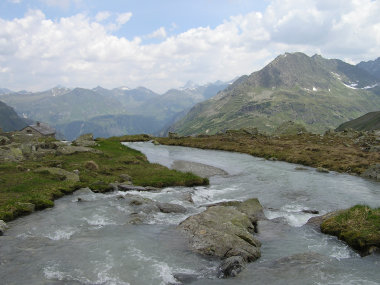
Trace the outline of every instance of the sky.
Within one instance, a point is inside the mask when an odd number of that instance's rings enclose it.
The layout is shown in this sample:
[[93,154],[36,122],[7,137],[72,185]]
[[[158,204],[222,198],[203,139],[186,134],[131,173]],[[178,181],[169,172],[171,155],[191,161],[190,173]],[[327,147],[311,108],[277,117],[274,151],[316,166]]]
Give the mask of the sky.
[[299,51],[309,55],[318,54],[328,58],[338,58],[354,64],[364,60],[373,60],[380,56],[380,0],[179,0],[0,0],[0,87],[16,90],[42,91],[56,86],[92,88],[98,86],[109,88],[124,86],[132,88],[143,86],[163,94],[168,89],[182,87],[188,81],[204,84],[219,80],[226,81],[259,70],[280,54]]

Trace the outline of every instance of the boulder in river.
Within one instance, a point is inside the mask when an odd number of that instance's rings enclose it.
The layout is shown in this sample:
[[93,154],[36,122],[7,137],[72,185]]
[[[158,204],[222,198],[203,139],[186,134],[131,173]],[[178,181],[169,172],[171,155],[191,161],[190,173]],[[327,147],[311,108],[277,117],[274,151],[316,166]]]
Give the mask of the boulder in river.
[[186,234],[189,239],[189,243],[192,250],[201,254],[221,258],[223,261],[220,267],[220,271],[218,275],[221,277],[227,277],[235,275],[243,268],[245,263],[257,260],[261,255],[260,249],[261,243],[253,236],[257,229],[257,224],[258,218],[262,213],[262,208],[257,199],[251,199],[244,202],[226,202],[228,203],[208,207],[206,211],[188,218],[177,227]]
[[162,213],[185,213],[187,212],[186,208],[182,206],[177,204],[165,203],[157,203],[158,208],[159,208]]

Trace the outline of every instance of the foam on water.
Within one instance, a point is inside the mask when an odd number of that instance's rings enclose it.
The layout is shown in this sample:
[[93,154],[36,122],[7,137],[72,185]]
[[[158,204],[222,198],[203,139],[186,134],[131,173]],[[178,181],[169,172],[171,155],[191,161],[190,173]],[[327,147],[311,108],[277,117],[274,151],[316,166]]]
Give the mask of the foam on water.
[[317,216],[312,214],[301,212],[304,210],[308,210],[307,206],[305,206],[297,204],[287,204],[277,210],[273,209],[269,209],[271,210],[265,209],[264,212],[265,216],[269,219],[273,219],[281,217],[285,219],[289,225],[296,227],[300,227],[307,223],[308,220],[312,217]]
[[132,256],[136,257],[137,260],[140,260],[146,262],[156,271],[157,275],[161,277],[163,279],[160,283],[161,285],[165,285],[169,283],[177,283],[177,281],[174,277],[173,274],[173,270],[167,263],[160,261],[156,260],[153,256],[148,256],[141,250],[133,246],[130,250]]
[[53,232],[46,235],[46,237],[52,240],[58,241],[59,240],[66,239],[70,239],[72,235],[76,233],[78,231],[75,229],[70,227],[70,228],[59,229]]
[[106,216],[102,216],[98,214],[95,214],[88,218],[87,217],[83,217],[81,220],[85,221],[89,225],[94,226],[98,226],[96,227],[100,228],[107,225],[116,225],[116,222],[112,221],[108,218]]
[[215,201],[223,201],[223,194],[227,193],[230,194],[239,191],[239,187],[233,185],[231,186],[220,189],[216,187],[210,186],[212,187],[196,187],[193,195],[192,196],[194,203],[199,205],[211,203],[215,203]]

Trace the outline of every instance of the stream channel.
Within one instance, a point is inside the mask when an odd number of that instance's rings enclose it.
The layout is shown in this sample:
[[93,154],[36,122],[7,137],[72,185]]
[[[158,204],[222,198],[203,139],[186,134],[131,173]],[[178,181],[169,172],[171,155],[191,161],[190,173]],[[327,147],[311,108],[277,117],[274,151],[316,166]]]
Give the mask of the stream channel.
[[[242,284],[380,284],[380,253],[362,258],[335,237],[324,235],[305,223],[314,215],[302,212],[305,210],[318,210],[321,214],[363,203],[380,208],[380,184],[357,177],[333,172],[321,173],[307,167],[303,170],[295,170],[297,165],[283,162],[269,161],[244,154],[170,146],[156,146],[151,143],[127,143],[125,144],[144,153],[149,160],[170,167],[176,159],[206,164],[225,170],[228,175],[210,177],[210,186],[192,187],[168,187],[159,192],[115,192],[97,195],[89,190],[80,190],[55,202],[55,207],[9,222],[10,227],[0,239],[0,284],[12,285],[35,284],[125,284],[137,285],[154,284],[182,284],[177,280],[182,280],[184,284]],[[270,220],[259,222],[259,232],[256,237],[262,242],[260,259],[248,265],[237,277],[229,279],[218,279],[215,274],[220,261],[204,258],[189,251],[184,237],[175,227],[187,217],[206,210],[202,205],[229,200],[245,200],[256,196],[263,206],[265,215]],[[181,205],[187,208],[186,214],[153,212],[147,216],[143,224],[129,224],[134,209],[120,195],[137,195],[161,202],[167,202]]]

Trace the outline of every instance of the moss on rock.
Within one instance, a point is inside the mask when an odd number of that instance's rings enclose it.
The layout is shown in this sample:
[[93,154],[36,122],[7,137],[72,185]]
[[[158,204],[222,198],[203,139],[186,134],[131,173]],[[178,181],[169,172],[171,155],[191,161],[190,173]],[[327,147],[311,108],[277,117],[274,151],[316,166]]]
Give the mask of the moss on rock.
[[339,214],[324,220],[321,225],[321,231],[324,233],[333,235],[346,242],[350,246],[364,256],[380,248],[380,208],[374,209],[364,205],[358,205],[340,212]]

